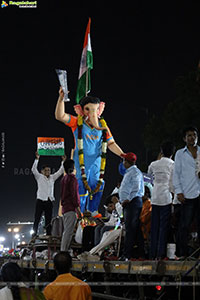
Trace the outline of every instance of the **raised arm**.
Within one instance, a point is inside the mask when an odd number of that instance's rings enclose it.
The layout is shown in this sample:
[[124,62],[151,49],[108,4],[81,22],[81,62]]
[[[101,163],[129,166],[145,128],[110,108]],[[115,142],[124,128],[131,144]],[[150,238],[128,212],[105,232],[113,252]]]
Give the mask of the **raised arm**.
[[37,168],[39,160],[39,156],[37,151],[35,154],[36,157],[31,170],[33,174],[36,179],[40,177],[40,174]]
[[63,100],[64,97],[64,93],[61,86],[59,90],[59,95],[55,111],[55,118],[60,121],[64,123],[70,122],[69,121],[70,119],[70,115],[66,113],[65,112],[65,104]]
[[64,173],[64,169],[63,164],[66,159],[66,158],[65,154],[63,157],[62,155],[62,160],[61,165],[58,171],[53,174],[52,175],[53,180],[55,181]]

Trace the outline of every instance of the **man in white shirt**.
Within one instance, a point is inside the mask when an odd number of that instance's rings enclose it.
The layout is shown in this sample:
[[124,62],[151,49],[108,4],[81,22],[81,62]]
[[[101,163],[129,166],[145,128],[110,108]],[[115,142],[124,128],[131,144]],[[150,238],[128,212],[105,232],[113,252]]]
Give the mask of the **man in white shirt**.
[[170,142],[166,142],[161,145],[161,159],[155,161],[151,163],[148,169],[148,174],[153,175],[154,179],[154,184],[152,192],[151,202],[152,206],[151,227],[151,235],[150,258],[152,259],[159,258],[163,259],[166,255],[166,251],[168,232],[170,223],[172,196],[171,192],[173,191],[172,181],[172,177],[174,162],[171,158],[174,153],[175,149],[174,145]]
[[200,211],[200,181],[198,172],[198,157],[200,153],[200,146],[198,146],[198,130],[195,126],[190,126],[183,129],[183,139],[185,143],[185,147],[177,151],[175,156],[175,160],[173,180],[174,189],[177,196],[177,200],[181,202],[180,211],[180,219],[178,231],[177,242],[179,251],[177,255],[183,258],[187,257],[189,255],[188,240],[189,233],[192,222],[196,219],[197,225],[198,239],[200,239],[200,217],[199,219]]
[[56,173],[52,174],[51,173],[51,169],[47,166],[43,166],[40,174],[37,168],[39,160],[39,156],[37,152],[36,153],[36,158],[33,164],[32,168],[32,172],[37,182],[38,187],[37,194],[37,199],[35,211],[35,215],[33,228],[34,232],[33,236],[36,236],[37,234],[38,227],[41,217],[44,211],[45,219],[45,223],[46,233],[47,235],[51,235],[51,223],[53,206],[51,202],[55,200],[54,195],[54,184],[57,179],[64,173],[63,163],[66,158],[65,156],[62,156],[62,160],[61,165],[59,169]]

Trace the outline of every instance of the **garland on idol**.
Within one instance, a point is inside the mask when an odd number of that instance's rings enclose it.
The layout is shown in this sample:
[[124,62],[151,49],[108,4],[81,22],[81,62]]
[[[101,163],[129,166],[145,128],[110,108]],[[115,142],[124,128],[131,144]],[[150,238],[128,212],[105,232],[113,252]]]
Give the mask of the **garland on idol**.
[[[103,130],[102,137],[103,135],[102,146],[101,161],[100,170],[100,174],[99,179],[96,186],[94,190],[92,190],[88,183],[86,174],[85,173],[84,155],[83,146],[82,129],[83,125],[84,117],[80,115],[78,115],[78,149],[79,161],[81,172],[82,180],[86,189],[88,190],[90,198],[91,201],[92,199],[94,194],[98,192],[102,184],[105,171],[106,162],[107,142],[107,136],[106,138],[107,129]],[[101,117],[100,120],[102,127],[107,127],[106,121],[105,121],[103,117]]]

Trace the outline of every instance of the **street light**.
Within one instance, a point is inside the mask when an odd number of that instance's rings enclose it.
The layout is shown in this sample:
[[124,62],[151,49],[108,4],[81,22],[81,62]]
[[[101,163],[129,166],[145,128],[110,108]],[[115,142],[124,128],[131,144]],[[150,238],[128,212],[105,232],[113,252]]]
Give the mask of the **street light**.
[[4,242],[5,241],[5,237],[1,236],[0,237],[0,242]]
[[10,247],[14,248],[15,246],[14,238],[17,239],[19,239],[20,235],[18,234],[19,230],[19,227],[16,227],[12,228],[14,227],[9,227],[8,230],[8,232],[12,233],[12,246]]
[[30,231],[30,235],[31,235],[35,232],[34,231],[32,228]]
[[20,235],[19,234],[15,234],[14,238],[15,236],[15,239],[19,239]]

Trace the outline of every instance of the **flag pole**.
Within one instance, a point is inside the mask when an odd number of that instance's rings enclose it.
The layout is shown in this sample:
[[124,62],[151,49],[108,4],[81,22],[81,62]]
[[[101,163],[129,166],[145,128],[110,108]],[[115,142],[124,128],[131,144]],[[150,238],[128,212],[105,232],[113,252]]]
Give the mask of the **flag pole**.
[[86,87],[85,96],[87,96],[88,92],[88,70],[87,68],[86,75]]

